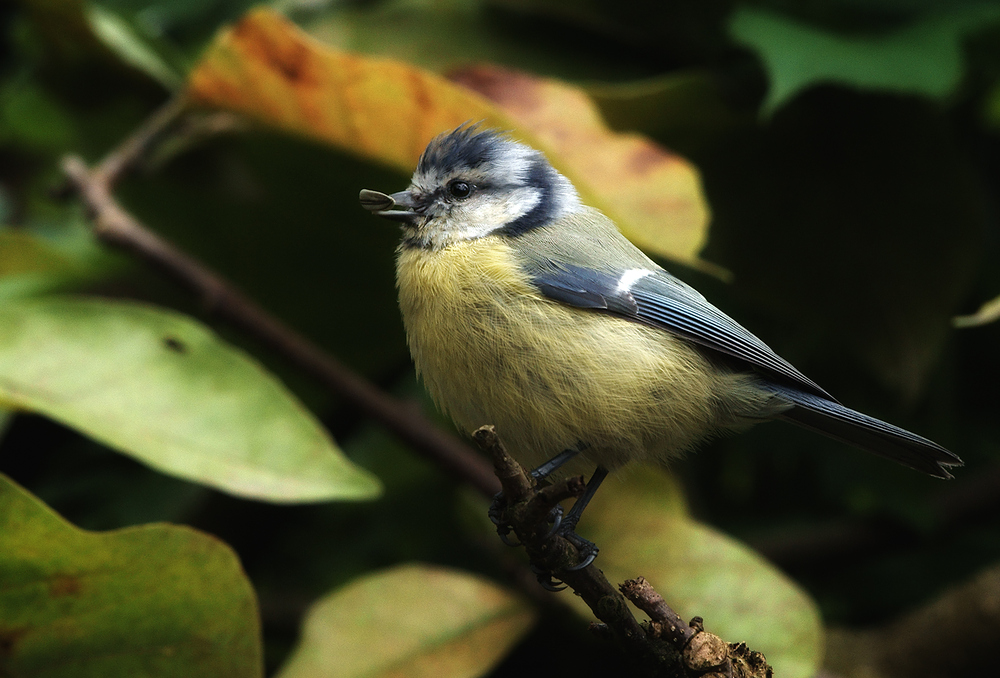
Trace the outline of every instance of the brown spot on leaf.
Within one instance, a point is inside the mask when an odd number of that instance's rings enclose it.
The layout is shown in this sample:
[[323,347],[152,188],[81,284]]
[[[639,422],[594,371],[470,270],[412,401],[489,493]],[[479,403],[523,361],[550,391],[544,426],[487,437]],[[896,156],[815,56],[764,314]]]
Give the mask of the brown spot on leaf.
[[182,340],[172,336],[166,336],[162,339],[164,346],[169,350],[181,354],[186,353],[188,349],[186,344]]
[[508,129],[513,126],[486,100],[433,74],[391,59],[372,59],[346,53],[318,42],[272,9],[260,8],[250,12],[236,25],[220,32],[188,76],[187,94],[192,104],[212,106],[234,111],[284,130],[322,140],[410,172],[427,142],[436,134],[471,120],[483,120],[496,127]]
[[278,72],[290,83],[299,86],[312,82],[314,78],[310,76],[310,63],[311,55],[305,44],[280,31],[268,30],[273,26],[258,23],[247,18],[240,22],[233,31],[249,54],[266,67]]
[[516,71],[489,66],[472,66],[451,72],[448,76],[450,80],[482,95],[504,108],[516,112],[524,113],[533,110],[542,104],[537,79],[526,76]]
[[76,596],[80,594],[81,590],[81,583],[78,577],[70,575],[59,575],[49,581],[49,595],[54,598],[68,596]]
[[664,165],[672,162],[673,156],[660,148],[649,143],[644,143],[636,146],[629,159],[629,168],[638,174],[645,174],[654,169],[659,169]]

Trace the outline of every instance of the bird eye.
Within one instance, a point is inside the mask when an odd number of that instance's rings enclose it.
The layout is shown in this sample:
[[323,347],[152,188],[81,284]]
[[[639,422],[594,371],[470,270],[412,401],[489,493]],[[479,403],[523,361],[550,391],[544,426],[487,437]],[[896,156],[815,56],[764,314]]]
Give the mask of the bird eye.
[[467,198],[472,193],[472,188],[470,184],[461,180],[453,180],[447,186],[449,194],[453,197],[459,199]]

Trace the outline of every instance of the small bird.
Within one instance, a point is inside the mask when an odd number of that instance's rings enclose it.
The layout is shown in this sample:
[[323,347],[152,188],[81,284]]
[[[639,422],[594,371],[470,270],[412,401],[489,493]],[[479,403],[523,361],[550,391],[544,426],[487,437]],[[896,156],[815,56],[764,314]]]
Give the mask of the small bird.
[[846,407],[690,287],[659,266],[624,237],[608,217],[582,204],[573,184],[552,167],[543,154],[496,131],[465,125],[432,139],[419,160],[409,188],[391,195],[362,189],[359,200],[368,211],[403,224],[397,256],[399,303],[412,357],[433,399],[466,432],[492,423],[512,455],[524,465],[537,465],[554,456],[547,470],[574,456],[598,467],[565,523],[570,532],[606,473],[631,461],[667,462],[708,438],[772,419],[788,421],[940,478],[951,478],[947,468],[963,464],[958,457],[932,441]]

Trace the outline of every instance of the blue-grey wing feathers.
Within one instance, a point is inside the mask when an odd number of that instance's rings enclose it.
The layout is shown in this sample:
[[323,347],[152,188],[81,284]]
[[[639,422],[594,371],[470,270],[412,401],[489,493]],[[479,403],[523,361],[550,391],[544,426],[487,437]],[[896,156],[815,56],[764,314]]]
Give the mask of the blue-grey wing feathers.
[[576,307],[606,312],[666,330],[719,353],[736,359],[762,376],[762,386],[795,405],[777,417],[937,477],[951,478],[945,467],[961,465],[960,459],[939,445],[913,433],[845,407],[740,325],[713,306],[696,291],[661,269],[652,268],[626,286],[621,285],[625,271],[605,271],[549,261],[531,273],[534,284],[548,298]]
[[750,365],[769,378],[787,382],[803,390],[834,400],[828,393],[779,356],[754,335],[706,301],[700,294],[661,269],[638,279],[627,290],[619,287],[622,272],[607,273],[567,264],[553,264],[532,274],[534,284],[549,298],[577,307],[603,310],[666,330]]
[[834,400],[832,396],[778,355],[758,338],[708,302],[699,293],[681,283],[663,270],[636,281],[630,292],[638,308],[637,318],[684,336],[692,341],[747,363],[770,377],[793,384],[803,390]]

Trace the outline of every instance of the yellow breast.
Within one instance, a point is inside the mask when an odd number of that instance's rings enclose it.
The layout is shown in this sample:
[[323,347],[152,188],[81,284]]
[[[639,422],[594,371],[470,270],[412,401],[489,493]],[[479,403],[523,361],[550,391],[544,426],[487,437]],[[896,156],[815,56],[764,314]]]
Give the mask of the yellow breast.
[[[739,412],[759,408],[759,394],[746,377],[715,368],[688,344],[666,332],[603,313],[569,307],[542,297],[514,262],[509,245],[494,235],[433,250],[401,247],[396,265],[399,300],[410,349],[417,368],[434,400],[468,433],[484,424],[494,424],[511,453],[524,464],[536,465],[565,449],[583,449],[587,460],[612,468],[631,459],[672,457],[719,429],[740,426]],[[720,402],[719,393],[746,402]]]

